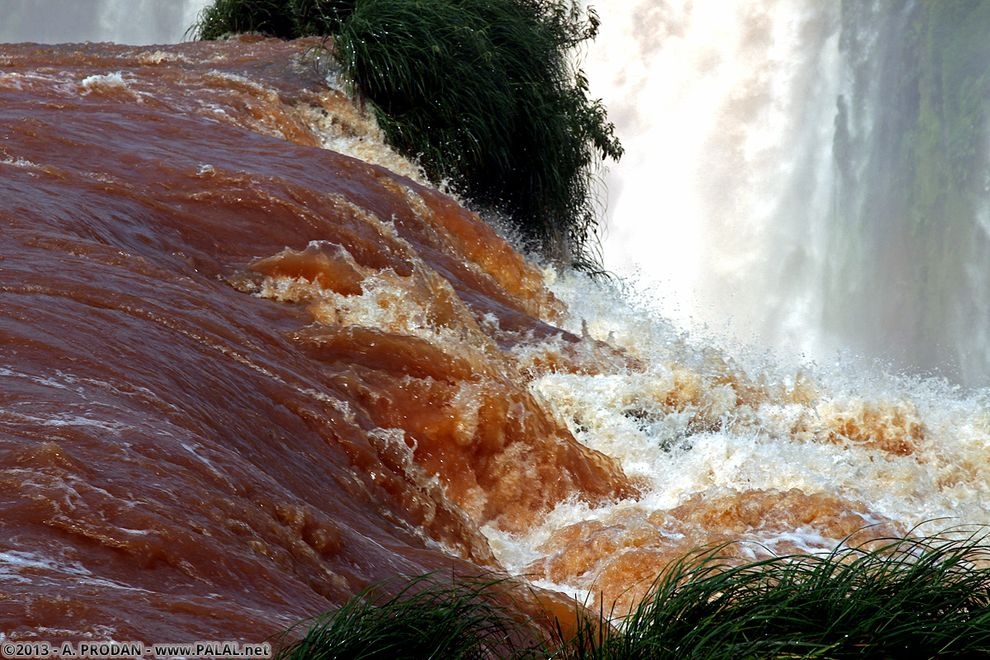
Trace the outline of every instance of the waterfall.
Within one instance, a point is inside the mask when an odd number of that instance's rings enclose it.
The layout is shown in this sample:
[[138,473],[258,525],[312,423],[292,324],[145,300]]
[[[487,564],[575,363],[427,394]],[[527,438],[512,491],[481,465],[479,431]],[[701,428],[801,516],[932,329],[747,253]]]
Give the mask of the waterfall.
[[173,43],[181,41],[207,0],[1,0],[3,20],[0,24],[0,42],[21,42],[58,43],[87,41],[138,44]]
[[830,360],[837,350],[886,363],[891,369],[939,375],[969,385],[986,384],[990,369],[990,293],[987,289],[990,211],[984,199],[988,188],[985,67],[990,6],[977,2],[927,3],[856,0],[839,4],[807,0],[620,3],[607,0],[598,4],[603,29],[586,64],[595,93],[603,97],[629,152],[609,176],[609,230],[605,250],[608,268],[635,277],[653,294],[661,311],[693,332],[705,328],[742,342],[817,361]]
[[945,376],[968,385],[990,385],[990,316],[988,214],[987,194],[990,177],[987,120],[990,79],[985,64],[990,51],[985,38],[990,22],[990,5],[978,2],[925,3],[845,2],[842,9],[843,86],[837,100],[834,198],[825,279],[823,328],[865,354],[878,356],[904,367]]
[[838,9],[831,3],[781,1],[760,3],[740,0],[708,3],[642,1],[628,7],[606,2],[600,8],[603,31],[588,58],[589,77],[605,101],[629,152],[608,178],[610,223],[606,246],[607,266],[624,275],[641,268],[643,277],[659,285],[661,312],[694,329],[726,330],[728,320],[736,335],[754,343],[793,345],[800,353],[815,349],[810,326],[817,325],[815,301],[808,298],[820,269],[819,241],[807,239],[822,232],[829,208],[831,123],[838,80]]

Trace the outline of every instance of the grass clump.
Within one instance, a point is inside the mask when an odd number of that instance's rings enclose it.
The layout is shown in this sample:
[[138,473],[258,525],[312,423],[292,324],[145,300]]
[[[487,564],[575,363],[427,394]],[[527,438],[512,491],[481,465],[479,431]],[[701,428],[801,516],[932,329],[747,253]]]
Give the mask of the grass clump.
[[[599,22],[594,10],[582,10],[578,0],[217,0],[203,12],[195,34],[202,39],[247,29],[281,37],[332,35],[334,53],[361,96],[370,102],[391,146],[418,161],[434,183],[446,182],[476,205],[506,216],[551,259],[592,269],[597,265],[597,228],[600,216],[594,184],[598,166],[607,158],[618,160],[624,152],[600,101],[590,99],[587,79],[573,63],[573,53],[580,44],[595,37]],[[241,17],[247,6],[258,9],[254,21]],[[276,21],[273,13],[280,8],[284,15]]]
[[500,582],[445,586],[419,580],[397,596],[374,604],[365,593],[317,623],[304,639],[282,650],[281,658],[477,658],[658,659],[669,658],[963,658],[990,657],[990,547],[981,536],[960,540],[935,537],[880,540],[859,547],[841,546],[830,554],[778,556],[741,565],[726,553],[727,546],[698,551],[669,566],[637,609],[620,618],[582,616],[577,635],[567,638],[548,630],[540,642],[538,629],[505,611],[507,600],[489,592]]
[[357,0],[288,0],[290,4],[290,9],[298,29],[298,36],[327,36],[336,34],[358,4]]
[[196,38],[207,40],[215,40],[230,34],[254,32],[282,38],[293,38],[298,36],[298,28],[290,8],[290,0],[215,0],[202,10],[193,29]]
[[332,35],[339,31],[341,24],[353,11],[358,0],[214,0],[200,12],[196,24],[190,29],[194,37],[203,40],[216,40],[232,34],[247,33],[257,33],[284,39],[292,39],[304,36]]
[[384,660],[432,658],[455,660],[473,658],[541,658],[541,635],[520,616],[509,611],[501,581],[469,581],[456,584],[444,584],[429,577],[419,577],[392,597],[378,597],[373,589],[356,596],[338,610],[316,621],[303,638],[282,648],[276,657],[282,660],[359,660],[379,658]]
[[533,0],[364,0],[343,27],[337,39],[337,54],[362,92],[372,101],[389,142],[403,152],[417,157],[432,180],[451,179],[473,203],[498,210],[509,217],[553,259],[586,261],[598,217],[592,201],[593,166],[606,156],[617,160],[623,153],[600,103],[588,101],[586,78],[573,69],[569,55],[572,48],[595,34],[597,19],[585,23],[573,5]]
[[571,645],[580,651],[571,657],[612,658],[857,658],[861,657],[912,658],[988,657],[990,648],[990,547],[978,539],[952,541],[938,537],[925,539],[894,539],[857,547],[841,546],[830,554],[780,556],[736,566],[720,547],[695,553],[670,566],[639,606],[622,621],[621,633],[605,636],[590,634],[588,626]]

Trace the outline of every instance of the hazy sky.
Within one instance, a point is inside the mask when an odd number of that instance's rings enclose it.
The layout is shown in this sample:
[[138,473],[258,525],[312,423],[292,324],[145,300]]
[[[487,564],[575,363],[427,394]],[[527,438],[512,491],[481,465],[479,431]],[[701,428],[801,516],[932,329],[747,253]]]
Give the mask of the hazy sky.
[[53,43],[91,41],[110,41],[133,44],[172,43],[181,41],[187,29],[194,22],[198,12],[209,0],[0,0],[0,42],[30,42]]

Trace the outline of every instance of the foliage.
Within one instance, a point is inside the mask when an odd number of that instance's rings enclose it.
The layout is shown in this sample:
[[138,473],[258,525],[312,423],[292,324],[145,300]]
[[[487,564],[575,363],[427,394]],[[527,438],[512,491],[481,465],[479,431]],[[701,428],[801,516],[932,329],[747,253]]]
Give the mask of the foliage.
[[231,34],[252,32],[285,39],[290,39],[306,36],[329,35],[336,33],[342,23],[353,10],[357,0],[215,0],[202,10],[192,31],[196,38],[204,40],[215,40]]
[[373,589],[356,596],[338,610],[316,621],[302,639],[283,648],[276,657],[285,660],[342,660],[414,658],[463,659],[485,657],[521,658],[537,656],[538,648],[533,644],[541,637],[519,617],[513,617],[508,611],[499,581],[470,581],[447,586],[428,577],[419,577],[391,598],[380,598]]
[[990,653],[990,549],[979,538],[962,541],[931,539],[895,539],[859,547],[843,546],[829,554],[781,556],[742,565],[733,565],[720,548],[704,550],[676,562],[659,578],[649,596],[623,621],[622,632],[602,640],[585,640],[575,648],[592,649],[577,656],[601,658],[824,658],[895,657],[938,658],[983,656]]
[[257,32],[282,38],[292,38],[297,36],[297,27],[289,8],[289,0],[215,0],[200,13],[194,32],[197,38],[207,40],[217,39],[232,33]]
[[446,3],[426,0],[369,0],[361,3],[338,37],[338,54],[362,92],[374,103],[389,141],[406,154],[416,155],[433,180],[452,179],[474,203],[497,209],[512,218],[552,256],[565,260],[568,246],[583,257],[597,221],[591,202],[593,168],[599,157],[619,158],[622,152],[600,103],[587,101],[587,79],[572,70],[566,55],[571,47],[595,34],[596,21],[583,26],[575,12],[561,4],[519,0],[452,0]]
[[[595,198],[595,170],[605,158],[619,159],[623,150],[600,102],[588,99],[588,80],[571,62],[574,49],[597,33],[598,20],[593,11],[581,12],[577,0],[267,0],[237,0],[246,4],[264,4],[261,18],[250,23],[229,7],[236,0],[218,0],[202,14],[197,34],[201,38],[215,38],[224,32],[213,17],[219,5],[234,18],[226,31],[236,31],[249,24],[250,29],[277,36],[333,35],[335,53],[359,93],[371,104],[390,144],[406,155],[418,159],[432,181],[445,182],[476,205],[508,217],[555,261],[592,267],[598,260],[594,251],[599,214]],[[281,5],[294,29],[287,32],[270,15],[271,5]]]
[[425,657],[538,657],[606,659],[647,658],[829,658],[896,657],[933,658],[988,657],[990,648],[990,547],[982,537],[958,540],[936,537],[880,540],[856,548],[845,545],[828,554],[780,556],[740,565],[726,555],[727,545],[698,551],[669,566],[637,608],[617,621],[609,621],[604,612],[584,618],[575,637],[566,640],[561,633],[535,647],[531,642],[536,631],[510,616],[490,590],[504,584],[497,581],[448,586],[420,579],[395,597],[374,604],[367,592],[316,623],[305,639],[283,650],[280,658]]

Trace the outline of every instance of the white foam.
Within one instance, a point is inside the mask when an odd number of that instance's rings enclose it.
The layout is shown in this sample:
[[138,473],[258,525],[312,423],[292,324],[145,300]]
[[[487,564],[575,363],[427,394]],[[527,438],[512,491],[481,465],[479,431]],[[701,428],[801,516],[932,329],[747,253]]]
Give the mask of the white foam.
[[[561,503],[525,535],[512,535],[488,526],[484,530],[497,557],[509,571],[521,572],[547,553],[541,547],[558,530],[580,522],[612,520],[626,508],[666,512],[695,496],[711,497],[757,490],[784,492],[795,488],[806,494],[835,496],[849,501],[865,527],[890,519],[909,529],[934,532],[956,525],[990,526],[990,390],[965,392],[942,383],[867,372],[830,371],[814,366],[748,359],[746,370],[725,351],[699,347],[665,320],[616,295],[614,286],[600,286],[576,275],[549,278],[553,290],[572,312],[562,325],[620,348],[640,366],[610,369],[598,374],[548,373],[536,376],[529,387],[539,402],[569,428],[578,441],[617,460],[626,474],[645,486],[639,500],[612,502],[596,507],[575,500]],[[769,530],[755,541],[768,550],[830,551],[842,538],[830,538],[812,526],[786,530]],[[911,447],[902,454],[876,447],[870,439],[902,431]],[[846,418],[865,425],[871,438],[844,438],[835,429],[835,420]],[[891,415],[890,427],[872,417]],[[747,386],[758,392],[746,400]],[[575,585],[561,584],[558,589],[575,589]]]
[[58,561],[50,557],[31,552],[12,550],[0,551],[0,580],[19,582],[30,582],[32,578],[24,575],[24,571],[35,571],[80,577],[93,575],[90,571],[77,562]]
[[124,79],[122,72],[118,71],[105,74],[96,74],[85,77],[79,84],[82,89],[84,94],[100,91],[111,90],[117,89],[130,91],[128,83]]

